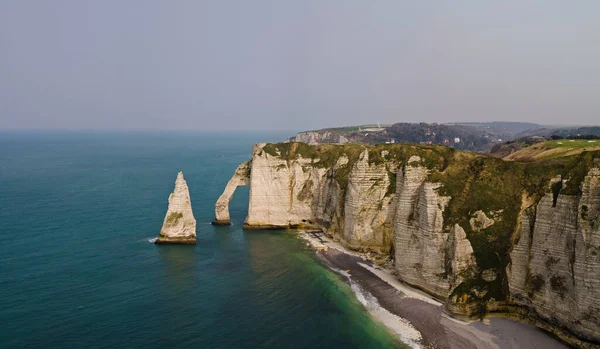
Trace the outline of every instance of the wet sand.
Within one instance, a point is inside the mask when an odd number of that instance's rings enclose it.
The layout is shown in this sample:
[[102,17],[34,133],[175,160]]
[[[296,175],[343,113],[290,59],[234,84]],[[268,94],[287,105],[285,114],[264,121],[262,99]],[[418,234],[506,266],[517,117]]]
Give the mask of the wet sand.
[[[382,316],[380,311],[373,315],[396,332],[406,332],[400,338],[416,347],[427,348],[472,349],[495,348],[493,349],[519,348],[566,349],[566,345],[534,326],[499,317],[493,317],[484,321],[466,322],[454,319],[443,312],[443,305],[422,292],[413,289],[395,279],[389,271],[374,265],[369,261],[329,240],[320,233],[306,233],[303,237],[309,241],[312,246],[316,248],[318,256],[331,267],[340,271],[349,278],[349,282],[359,285],[362,290],[376,298],[378,304],[394,316]],[[415,337],[414,331],[419,331]]]

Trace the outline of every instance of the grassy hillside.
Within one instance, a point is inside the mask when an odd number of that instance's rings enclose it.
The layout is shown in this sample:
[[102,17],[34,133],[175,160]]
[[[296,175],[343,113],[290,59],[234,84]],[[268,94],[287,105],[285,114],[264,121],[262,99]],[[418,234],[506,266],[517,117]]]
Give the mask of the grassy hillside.
[[560,140],[548,140],[526,147],[506,156],[504,159],[514,161],[526,161],[557,158],[560,157],[576,155],[586,151],[600,150],[600,140],[573,140],[564,139]]

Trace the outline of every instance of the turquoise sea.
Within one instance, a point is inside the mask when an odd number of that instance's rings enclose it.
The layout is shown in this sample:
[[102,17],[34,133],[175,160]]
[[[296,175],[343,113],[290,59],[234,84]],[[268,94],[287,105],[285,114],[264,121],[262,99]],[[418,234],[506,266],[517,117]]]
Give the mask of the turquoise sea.
[[[93,132],[56,131],[52,132],[0,132],[0,325],[0,347],[11,348],[373,348],[404,347],[383,325],[373,321],[342,279],[319,262],[312,251],[291,231],[243,231],[240,226],[247,213],[248,188],[239,188],[230,206],[233,226],[216,228],[208,223],[214,218],[214,204],[237,165],[250,157],[252,144],[262,141],[280,141],[290,134],[233,133],[221,134],[182,132]],[[197,246],[157,246],[146,241],[158,235],[167,207],[167,199],[179,170],[183,171],[189,188],[197,224]]]

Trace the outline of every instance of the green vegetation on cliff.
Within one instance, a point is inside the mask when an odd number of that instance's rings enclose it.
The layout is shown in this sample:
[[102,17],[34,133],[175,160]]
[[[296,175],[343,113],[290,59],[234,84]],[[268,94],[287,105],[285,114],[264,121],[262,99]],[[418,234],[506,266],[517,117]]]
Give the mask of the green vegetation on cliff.
[[[362,153],[368,151],[368,164],[386,166],[389,172],[390,184],[387,190],[387,195],[395,194],[396,174],[388,165],[393,163],[401,165],[405,163],[413,156],[420,156],[422,164],[431,169],[443,170],[454,156],[456,150],[451,148],[433,145],[399,144],[381,144],[372,146],[356,144],[325,144],[313,146],[303,143],[270,143],[263,146],[263,151],[268,155],[289,161],[302,158],[311,160],[312,167],[332,169],[329,174],[335,179],[343,190],[347,187],[349,175],[355,163],[359,160]],[[339,159],[345,156],[348,160],[347,164],[337,166]]]
[[[586,152],[574,156],[528,162],[511,162],[485,155],[466,156],[462,153],[451,161],[444,171],[432,171],[429,180],[441,183],[440,194],[451,198],[444,212],[444,228],[447,232],[454,224],[458,224],[464,229],[473,248],[478,267],[483,271],[488,269],[499,271],[497,280],[488,282],[479,277],[475,279],[466,280],[465,284],[455,290],[455,294],[467,293],[472,300],[484,302],[490,299],[503,300],[506,294],[506,277],[505,270],[509,260],[511,238],[518,226],[521,210],[540,200],[546,193],[552,193],[555,198],[560,194],[567,195],[580,195],[580,185],[589,170],[594,164],[594,159],[600,158],[600,152]],[[470,222],[478,210],[483,211],[488,217],[494,219],[495,223],[485,229],[473,229]],[[552,185],[551,185],[553,178],[563,178]],[[528,203],[522,206],[524,198]]]
[[[559,195],[580,195],[580,186],[589,170],[600,157],[600,151],[587,151],[572,156],[552,157],[531,161],[508,161],[492,156],[461,151],[435,145],[401,144],[381,144],[372,146],[355,144],[327,144],[312,146],[302,143],[265,144],[263,151],[269,155],[290,161],[300,158],[310,159],[310,166],[331,169],[328,175],[333,177],[344,192],[348,184],[348,178],[353,167],[364,152],[368,151],[368,163],[372,166],[380,166],[387,171],[390,182],[385,196],[396,194],[396,171],[405,166],[426,166],[430,171],[427,181],[440,183],[439,194],[450,198],[444,212],[444,229],[447,233],[455,224],[459,224],[465,231],[473,249],[479,272],[475,277],[469,277],[454,290],[454,295],[467,298],[469,303],[485,304],[490,299],[505,300],[507,292],[506,268],[510,260],[511,242],[518,226],[522,210],[535,204],[546,194],[551,193],[555,198]],[[477,211],[481,211],[494,223],[485,227],[476,221]],[[411,156],[419,156],[421,161],[407,164]],[[496,278],[482,278],[483,271],[494,274]],[[345,156],[349,161],[343,166],[339,159]],[[560,288],[560,280],[555,280],[553,287]]]
[[178,221],[179,219],[183,218],[183,213],[179,212],[172,212],[167,216],[166,221],[167,224],[175,225]]

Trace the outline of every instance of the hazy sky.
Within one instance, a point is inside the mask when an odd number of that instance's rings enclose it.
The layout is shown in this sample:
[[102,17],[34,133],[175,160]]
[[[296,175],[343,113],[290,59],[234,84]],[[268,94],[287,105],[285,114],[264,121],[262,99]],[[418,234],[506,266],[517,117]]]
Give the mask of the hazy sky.
[[204,1],[146,0],[50,1],[4,0],[0,2],[0,128],[128,128],[209,129],[279,129],[296,130],[377,122],[422,121],[433,122],[506,120],[569,124],[600,124],[600,0],[437,1],[317,0],[224,0]]

